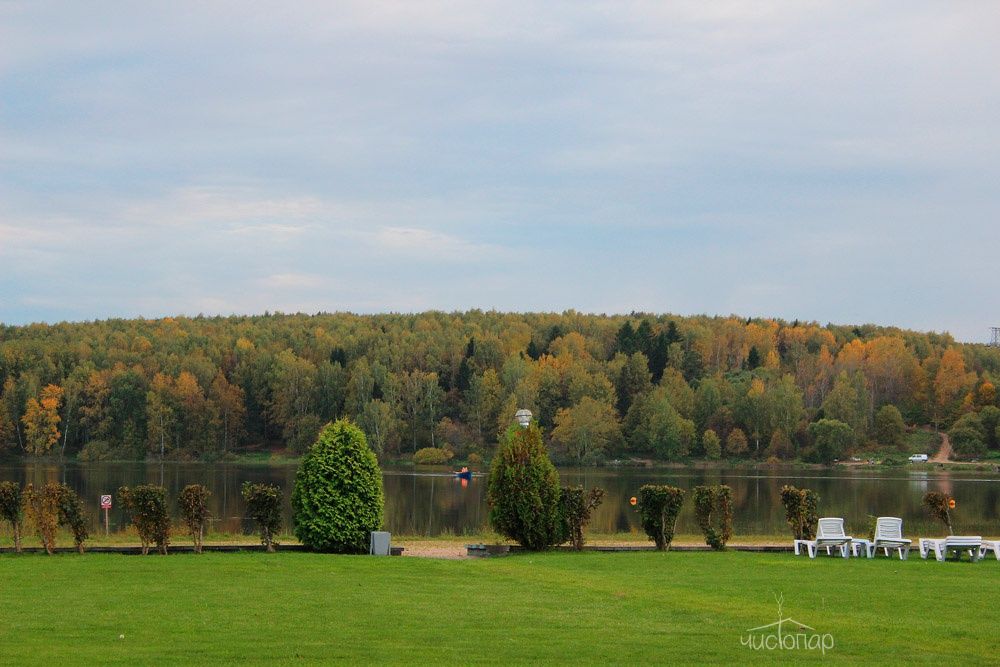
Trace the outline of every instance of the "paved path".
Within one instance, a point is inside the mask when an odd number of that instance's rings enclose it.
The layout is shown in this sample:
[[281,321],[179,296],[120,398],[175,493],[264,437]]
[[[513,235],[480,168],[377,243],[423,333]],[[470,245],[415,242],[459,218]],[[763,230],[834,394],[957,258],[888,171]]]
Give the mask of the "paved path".
[[947,433],[942,432],[940,433],[941,439],[941,446],[937,453],[930,459],[930,462],[935,463],[946,463],[951,459],[952,449]]

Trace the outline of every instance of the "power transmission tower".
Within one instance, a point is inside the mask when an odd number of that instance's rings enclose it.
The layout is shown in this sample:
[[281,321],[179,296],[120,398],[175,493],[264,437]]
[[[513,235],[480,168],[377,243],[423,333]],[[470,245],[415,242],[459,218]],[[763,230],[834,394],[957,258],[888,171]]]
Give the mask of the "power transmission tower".
[[988,345],[995,347],[1000,347],[1000,327],[991,327],[991,341]]

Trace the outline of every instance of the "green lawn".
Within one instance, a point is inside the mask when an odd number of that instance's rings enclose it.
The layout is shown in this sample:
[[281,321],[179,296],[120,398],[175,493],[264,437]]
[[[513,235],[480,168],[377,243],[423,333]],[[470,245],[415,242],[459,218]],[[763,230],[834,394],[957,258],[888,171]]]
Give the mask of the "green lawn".
[[784,614],[833,637],[834,645],[824,659],[838,661],[993,663],[996,659],[995,635],[1000,619],[995,593],[1000,585],[1000,563],[991,559],[977,564],[928,561],[809,559],[784,554],[676,553],[553,553],[469,561],[331,556],[301,553],[140,556],[103,555],[3,555],[0,559],[0,645],[4,664],[274,662],[577,662],[596,663],[813,661],[821,657],[818,650],[752,651],[740,643],[747,630],[777,620],[776,594],[784,595]]

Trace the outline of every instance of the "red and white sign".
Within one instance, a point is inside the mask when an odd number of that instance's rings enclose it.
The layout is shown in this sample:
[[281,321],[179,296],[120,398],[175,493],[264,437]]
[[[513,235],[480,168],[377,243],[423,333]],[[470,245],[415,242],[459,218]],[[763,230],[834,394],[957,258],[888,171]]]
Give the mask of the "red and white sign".
[[110,509],[112,506],[112,495],[101,495],[100,500],[101,505],[101,509]]

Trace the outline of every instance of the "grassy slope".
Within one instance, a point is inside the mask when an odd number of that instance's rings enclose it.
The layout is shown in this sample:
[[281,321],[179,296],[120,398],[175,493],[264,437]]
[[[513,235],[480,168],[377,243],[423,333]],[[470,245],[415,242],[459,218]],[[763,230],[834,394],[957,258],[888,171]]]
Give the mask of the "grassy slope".
[[756,659],[815,660],[818,652],[752,653],[738,641],[746,629],[777,620],[774,593],[784,594],[785,614],[835,637],[836,646],[825,658],[855,662],[863,659],[888,660],[992,662],[1000,608],[984,594],[1000,585],[1000,564],[993,560],[976,564],[924,561],[808,559],[779,554],[729,553],[542,554],[481,561],[444,561],[402,558],[338,557],[309,554],[217,554],[149,557],[102,555],[1,556],[0,635],[4,663],[118,663],[251,661],[454,662],[489,661],[696,662]]

